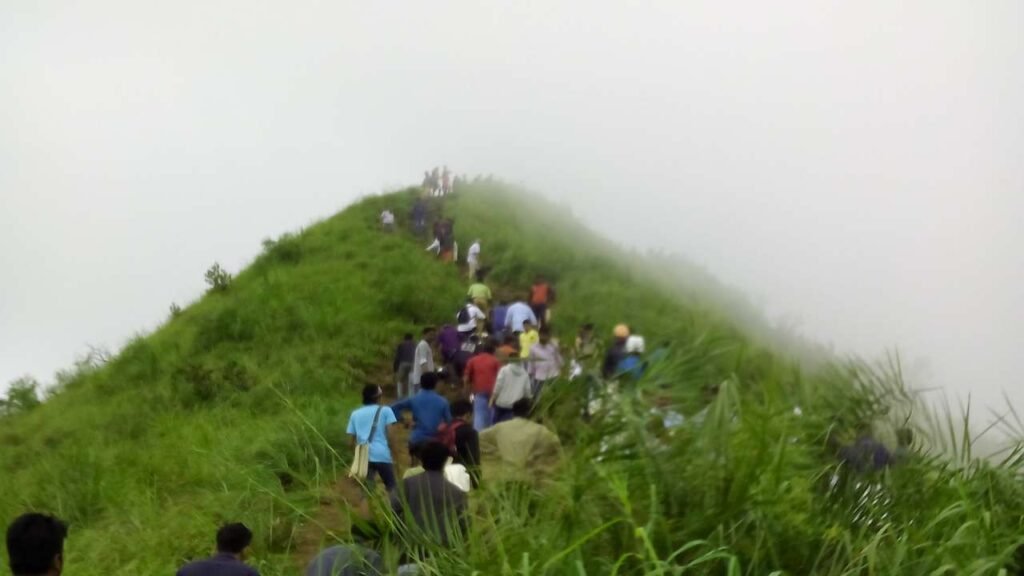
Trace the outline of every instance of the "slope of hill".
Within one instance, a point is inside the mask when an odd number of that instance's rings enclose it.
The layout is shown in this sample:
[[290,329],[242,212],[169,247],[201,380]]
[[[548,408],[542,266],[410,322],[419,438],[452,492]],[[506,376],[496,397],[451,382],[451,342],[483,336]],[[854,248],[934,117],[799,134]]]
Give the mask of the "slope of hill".
[[[829,429],[846,442],[861,424],[897,425],[910,407],[894,373],[856,365],[827,367],[812,373],[748,337],[721,312],[652,279],[641,257],[616,249],[573,221],[565,209],[516,190],[480,184],[444,202],[462,245],[481,237],[492,280],[509,290],[525,290],[536,272],[556,280],[560,298],[552,320],[563,342],[569,342],[577,324],[590,320],[605,334],[614,323],[626,321],[668,353],[634,390],[624,391],[612,409],[585,424],[578,416],[581,394],[577,384],[559,385],[545,400],[543,418],[561,434],[570,454],[556,484],[523,501],[501,493],[481,493],[468,547],[459,554],[438,554],[432,562],[441,574],[768,574],[848,574],[987,573],[1006,562],[1018,540],[1024,500],[1016,475],[1019,464],[955,466],[921,454],[871,482],[839,474],[824,444]],[[171,573],[181,561],[206,554],[213,530],[222,520],[239,519],[257,534],[252,560],[264,574],[297,574],[296,545],[318,503],[343,473],[348,455],[343,426],[364,382],[388,383],[391,348],[403,332],[450,320],[466,288],[456,268],[438,263],[406,232],[386,235],[377,229],[377,216],[384,207],[408,215],[415,190],[366,199],[325,221],[266,245],[263,253],[223,291],[211,292],[150,335],[135,339],[106,366],[80,374],[39,408],[0,421],[0,519],[30,508],[52,511],[73,523],[67,562],[76,575]],[[652,409],[670,408],[683,417],[682,425],[668,430]]]

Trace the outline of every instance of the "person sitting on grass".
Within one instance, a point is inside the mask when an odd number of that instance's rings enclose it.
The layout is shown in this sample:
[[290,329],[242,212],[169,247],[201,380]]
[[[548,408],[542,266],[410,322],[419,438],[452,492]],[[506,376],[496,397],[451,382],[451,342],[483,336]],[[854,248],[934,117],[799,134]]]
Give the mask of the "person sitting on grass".
[[555,468],[561,460],[561,444],[557,435],[542,425],[529,420],[533,405],[530,399],[524,398],[515,402],[512,408],[513,419],[498,424],[479,434],[480,449],[484,477],[489,481],[502,482],[506,481],[532,483],[542,482],[552,477]]
[[449,402],[435,391],[439,378],[437,374],[430,372],[422,375],[420,383],[421,391],[412,397],[397,402],[390,407],[398,418],[406,411],[412,412],[413,428],[409,440],[409,454],[414,458],[418,457],[419,447],[435,438],[438,427],[443,423],[452,422]]
[[209,559],[191,562],[183,567],[177,572],[177,576],[259,576],[258,570],[244,563],[245,553],[251,543],[253,536],[252,532],[242,523],[233,523],[222,526],[216,534],[217,553]]
[[419,542],[449,547],[461,540],[459,533],[466,534],[468,499],[466,493],[444,478],[444,469],[449,459],[449,450],[445,445],[432,441],[421,445],[420,452],[424,472],[403,480],[398,491],[391,498],[391,507],[405,533],[405,541],[415,543]]
[[346,429],[354,449],[356,444],[369,444],[368,469],[366,479],[368,485],[372,486],[375,474],[379,476],[387,491],[391,492],[397,485],[393,462],[389,428],[398,421],[391,407],[380,405],[383,392],[378,385],[366,385],[362,391],[363,406],[352,412]]
[[11,523],[6,534],[6,541],[9,568],[14,576],[59,576],[64,571],[64,542],[67,536],[67,526],[60,520],[52,516],[36,513],[27,513],[20,516]]

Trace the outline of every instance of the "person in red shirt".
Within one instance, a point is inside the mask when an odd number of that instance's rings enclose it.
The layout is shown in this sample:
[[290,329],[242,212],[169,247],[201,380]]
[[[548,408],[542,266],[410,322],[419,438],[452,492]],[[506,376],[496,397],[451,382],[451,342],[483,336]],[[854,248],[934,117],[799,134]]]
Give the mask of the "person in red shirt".
[[555,293],[554,289],[550,284],[542,275],[538,275],[535,280],[530,292],[530,305],[541,327],[548,325],[548,309],[550,304],[554,303],[555,299]]
[[473,397],[473,426],[478,432],[488,428],[492,425],[493,417],[489,404],[490,398],[493,392],[498,373],[503,365],[495,355],[495,345],[489,341],[484,347],[483,352],[471,358],[465,368],[463,376],[464,385],[470,387]]

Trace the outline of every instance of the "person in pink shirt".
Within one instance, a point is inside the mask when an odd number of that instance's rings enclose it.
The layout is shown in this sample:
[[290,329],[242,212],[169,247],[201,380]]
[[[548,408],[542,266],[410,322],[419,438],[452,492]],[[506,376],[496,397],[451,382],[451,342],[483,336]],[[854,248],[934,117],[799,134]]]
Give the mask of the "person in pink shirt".
[[550,330],[546,325],[539,330],[539,342],[531,347],[528,358],[529,364],[529,371],[531,375],[533,384],[533,398],[538,398],[545,384],[559,377],[564,363],[558,344],[552,340]]

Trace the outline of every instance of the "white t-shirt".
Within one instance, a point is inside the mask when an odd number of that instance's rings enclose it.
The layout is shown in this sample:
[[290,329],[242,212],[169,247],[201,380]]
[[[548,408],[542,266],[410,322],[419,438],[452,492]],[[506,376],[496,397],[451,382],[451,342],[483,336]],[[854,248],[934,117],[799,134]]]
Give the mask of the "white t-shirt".
[[[459,324],[457,330],[460,332],[471,332],[475,330],[477,326],[477,320],[486,321],[486,316],[479,307],[468,303],[466,307],[469,313],[469,318],[467,322]],[[456,317],[458,318],[458,313]]]
[[395,220],[395,215],[389,210],[384,210],[381,215],[381,220],[382,224],[387,225],[394,224]]
[[467,263],[472,264],[478,264],[481,250],[480,242],[474,242],[470,247],[467,254]]

